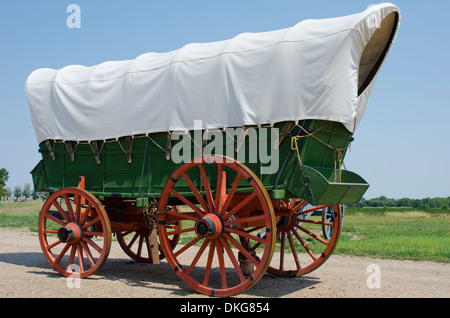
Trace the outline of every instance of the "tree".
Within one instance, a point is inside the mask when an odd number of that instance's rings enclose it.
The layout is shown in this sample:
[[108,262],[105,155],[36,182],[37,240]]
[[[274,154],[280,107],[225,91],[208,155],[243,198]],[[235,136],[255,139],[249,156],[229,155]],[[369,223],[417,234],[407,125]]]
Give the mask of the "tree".
[[23,188],[22,195],[26,198],[24,199],[28,199],[31,195],[31,185],[30,183],[26,183]]
[[6,191],[5,187],[6,185],[6,181],[8,181],[9,177],[9,173],[5,168],[1,168],[0,171],[0,196],[2,196],[6,195]]
[[16,198],[16,202],[22,195],[22,188],[20,186],[16,185],[14,189],[14,197]]
[[13,193],[10,187],[7,187],[6,190],[6,194],[5,194],[8,200],[10,197],[11,197]]
[[400,199],[387,198],[387,197],[383,195],[379,197],[366,200],[367,199],[361,199],[357,204],[349,205],[350,206],[362,208],[363,207],[410,207],[416,209],[428,210],[429,209],[442,209],[446,210],[449,205],[450,207],[450,197],[444,198],[439,197],[431,198],[429,197],[421,199],[402,198]]

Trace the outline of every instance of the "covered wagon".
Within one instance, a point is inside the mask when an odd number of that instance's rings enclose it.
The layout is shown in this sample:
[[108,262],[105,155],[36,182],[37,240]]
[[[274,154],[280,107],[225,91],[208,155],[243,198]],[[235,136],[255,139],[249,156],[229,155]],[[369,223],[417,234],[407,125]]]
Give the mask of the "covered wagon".
[[127,61],[106,62],[95,66],[69,66],[59,70],[39,68],[25,82],[33,122],[42,159],[32,171],[35,191],[50,193],[39,216],[39,238],[44,254],[54,269],[66,276],[78,273],[82,278],[97,272],[107,259],[114,233],[123,250],[136,261],[158,264],[164,257],[179,277],[196,291],[209,295],[228,296],[244,291],[253,286],[266,272],[282,276],[296,276],[311,272],[327,260],[336,246],[341,231],[343,205],[358,202],[369,186],[365,180],[355,173],[342,168],[343,159],[364,113],[379,70],[395,39],[400,21],[400,12],[396,6],[387,3],[373,6],[358,14],[330,19],[304,21],[290,28],[265,33],[243,33],[227,41],[189,44],[178,50],[166,53],[149,53]]

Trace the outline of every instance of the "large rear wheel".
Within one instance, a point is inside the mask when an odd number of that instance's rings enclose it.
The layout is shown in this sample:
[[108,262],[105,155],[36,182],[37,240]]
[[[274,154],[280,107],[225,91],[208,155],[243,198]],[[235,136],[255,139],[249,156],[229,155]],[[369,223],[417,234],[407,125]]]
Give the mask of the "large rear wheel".
[[[276,228],[272,205],[269,196],[260,181],[247,167],[236,161],[217,156],[208,156],[203,161],[183,164],[171,175],[162,192],[159,208],[162,212],[172,199],[177,199],[189,208],[189,211],[169,211],[159,215],[159,236],[166,258],[179,277],[189,286],[198,292],[208,295],[223,296],[230,296],[246,290],[254,285],[265,273],[270,263],[274,249],[276,236],[274,232]],[[167,225],[175,221],[184,222],[182,229],[174,230]],[[171,236],[180,235],[180,242],[175,248],[170,244]],[[266,234],[263,238],[256,235],[263,228]],[[259,247],[250,251],[248,247],[257,245]],[[180,189],[187,189],[182,194]]]

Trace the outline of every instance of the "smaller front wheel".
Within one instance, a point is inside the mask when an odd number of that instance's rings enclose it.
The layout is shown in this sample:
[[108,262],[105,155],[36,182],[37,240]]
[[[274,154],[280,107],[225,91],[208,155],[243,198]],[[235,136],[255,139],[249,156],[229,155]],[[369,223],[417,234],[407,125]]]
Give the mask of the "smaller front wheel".
[[45,256],[55,270],[65,276],[75,276],[83,278],[93,274],[101,268],[108,256],[111,245],[111,229],[109,219],[100,201],[87,191],[79,188],[66,188],[55,192],[46,201],[40,213],[38,227],[40,244]]

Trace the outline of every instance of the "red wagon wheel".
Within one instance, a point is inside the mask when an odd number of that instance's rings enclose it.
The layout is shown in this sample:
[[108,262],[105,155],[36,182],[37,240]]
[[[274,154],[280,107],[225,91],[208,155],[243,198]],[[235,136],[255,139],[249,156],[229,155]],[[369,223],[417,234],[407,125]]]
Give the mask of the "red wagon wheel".
[[66,188],[55,192],[46,201],[40,213],[39,220],[39,236],[40,244],[46,257],[54,269],[65,276],[75,276],[83,278],[93,274],[103,265],[107,258],[111,247],[111,229],[108,217],[102,204],[91,194],[85,190],[78,188]]
[[[122,231],[116,232],[117,237],[119,244],[123,250],[128,256],[137,261],[143,263],[153,263],[152,253],[151,248],[151,238],[150,238],[152,230],[148,227],[143,227],[138,230]],[[181,230],[181,222],[176,221],[171,224],[167,226],[174,230]],[[179,235],[174,235],[171,239],[170,243],[173,249],[179,241]],[[165,257],[161,246],[159,246],[159,256],[161,260]],[[172,206],[172,211],[179,211],[176,206]]]
[[[201,163],[194,162],[183,164],[171,175],[162,192],[159,210],[163,210],[169,202],[169,196],[179,199],[194,212],[183,212],[170,211],[159,215],[159,236],[166,258],[179,277],[189,286],[195,290],[206,295],[229,296],[243,291],[254,285],[264,274],[270,263],[275,245],[275,219],[270,198],[258,178],[244,165],[234,160],[216,156],[209,156]],[[175,220],[189,223],[181,230],[172,230],[167,224]],[[256,251],[248,251],[241,242],[241,238],[260,246]],[[181,235],[180,244],[175,248],[171,247],[170,238],[175,235]],[[267,234],[262,238],[256,235],[256,230],[264,228]],[[225,180],[225,175],[233,181],[228,193]],[[182,185],[189,190],[185,194],[180,191]],[[239,189],[246,188],[246,193],[239,193]],[[191,251],[194,256],[190,257],[187,251]]]
[[[291,200],[282,200],[275,210],[276,215],[280,215],[281,217],[277,225],[278,240],[280,247],[280,252],[274,257],[273,264],[268,268],[268,272],[278,276],[293,277],[303,275],[316,269],[326,261],[332,253],[337,244],[341,232],[342,222],[341,205],[327,205],[315,206],[309,205],[306,201],[293,199]],[[323,231],[324,227],[329,227],[332,236],[327,239]],[[333,216],[327,219],[322,216],[326,213]]]

